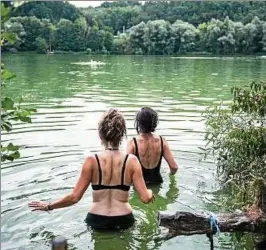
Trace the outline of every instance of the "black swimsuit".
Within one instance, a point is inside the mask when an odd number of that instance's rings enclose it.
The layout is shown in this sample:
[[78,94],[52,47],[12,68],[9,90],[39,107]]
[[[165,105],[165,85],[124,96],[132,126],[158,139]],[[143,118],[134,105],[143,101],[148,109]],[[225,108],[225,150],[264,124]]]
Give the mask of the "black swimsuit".
[[158,164],[153,168],[152,169],[148,169],[143,166],[140,160],[140,156],[139,155],[137,142],[136,138],[133,138],[135,146],[135,154],[139,161],[142,167],[143,176],[146,184],[159,184],[163,182],[162,175],[161,177],[160,171],[161,163],[163,155],[163,140],[161,136],[160,135],[161,145],[161,153]]
[[[135,219],[132,213],[124,215],[118,216],[111,216],[101,215],[90,213],[88,213],[86,218],[85,221],[88,225],[95,229],[126,229],[130,227],[134,224]],[[125,172],[126,162],[128,158],[128,154],[127,154],[124,161],[122,169],[121,178],[121,184],[119,185],[114,185],[110,186],[102,184],[102,170],[101,168],[99,159],[97,155],[95,155],[96,161],[97,159],[99,174],[99,180],[98,184],[92,184],[92,189],[96,191],[97,190],[112,189],[116,189],[128,192],[130,190],[130,186],[124,184],[124,178]]]

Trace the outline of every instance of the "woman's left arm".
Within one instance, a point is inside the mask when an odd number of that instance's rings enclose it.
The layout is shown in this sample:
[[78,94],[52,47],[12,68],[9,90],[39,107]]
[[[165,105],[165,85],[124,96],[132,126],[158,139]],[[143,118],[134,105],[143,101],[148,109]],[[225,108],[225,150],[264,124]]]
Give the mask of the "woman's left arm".
[[173,155],[168,143],[167,142],[164,138],[163,141],[163,155],[168,164],[170,169],[170,173],[174,175],[177,171],[178,170],[178,166]]
[[27,205],[34,211],[38,210],[45,211],[46,211],[65,207],[70,206],[76,203],[80,200],[87,189],[91,181],[92,173],[92,166],[94,161],[94,157],[88,157],[83,165],[81,173],[78,181],[72,192],[68,194],[64,197],[56,201],[51,203],[41,202],[31,202]]

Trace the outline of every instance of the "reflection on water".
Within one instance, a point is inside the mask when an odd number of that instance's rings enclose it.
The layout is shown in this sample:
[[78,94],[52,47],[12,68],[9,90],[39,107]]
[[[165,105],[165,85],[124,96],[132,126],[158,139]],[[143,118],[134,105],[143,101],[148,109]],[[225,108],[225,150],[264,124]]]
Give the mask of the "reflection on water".
[[[204,236],[177,237],[165,242],[159,239],[165,229],[158,227],[158,211],[168,211],[172,213],[178,210],[190,211],[194,209],[201,211],[217,210],[206,203],[215,200],[214,192],[219,188],[215,179],[215,166],[210,162],[199,162],[202,153],[199,148],[204,146],[204,122],[200,114],[210,103],[230,99],[230,87],[245,85],[251,81],[265,78],[266,61],[253,58],[208,59],[128,56],[47,55],[4,55],[4,60],[10,69],[18,75],[6,87],[5,92],[18,99],[23,96],[24,104],[38,109],[38,113],[34,115],[32,124],[17,123],[13,131],[3,136],[2,140],[9,140],[22,146],[22,158],[12,163],[2,163],[2,204],[1,249],[50,249],[50,241],[55,236],[62,235],[67,238],[71,249],[209,249],[208,239]],[[159,120],[158,133],[167,139],[181,169],[176,176],[169,176],[169,169],[164,161],[162,167],[162,175],[165,181],[161,186],[152,187],[156,195],[156,201],[152,204],[146,205],[141,203],[132,188],[130,200],[137,220],[132,229],[121,232],[95,232],[87,229],[84,220],[92,201],[91,190],[87,191],[80,203],[72,207],[54,211],[50,214],[40,212],[32,213],[25,204],[32,200],[55,200],[71,190],[78,178],[80,169],[86,155],[99,151],[101,147],[96,128],[98,120],[102,112],[111,107],[117,107],[125,114],[128,130],[128,138],[135,136],[134,126],[134,117],[137,110],[144,105],[150,105],[159,112]],[[223,235],[214,243],[219,249],[231,249],[235,241],[232,235]],[[246,249],[253,249],[249,244],[250,240],[245,240]],[[102,63],[92,65],[94,61]]]

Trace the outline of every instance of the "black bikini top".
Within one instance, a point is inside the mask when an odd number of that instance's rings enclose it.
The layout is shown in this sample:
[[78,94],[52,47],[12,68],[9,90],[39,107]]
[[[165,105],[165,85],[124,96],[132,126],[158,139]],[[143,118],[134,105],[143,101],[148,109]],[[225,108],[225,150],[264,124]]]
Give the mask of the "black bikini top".
[[163,153],[163,140],[161,136],[160,135],[161,145],[161,152],[158,164],[153,168],[149,169],[144,167],[141,162],[140,160],[140,156],[139,155],[137,142],[136,138],[133,138],[135,146],[135,155],[138,159],[142,167],[143,172],[158,171],[159,173],[161,164],[162,161]]
[[125,172],[126,162],[128,158],[128,153],[126,156],[122,167],[121,180],[121,184],[119,185],[111,185],[113,186],[106,185],[102,185],[102,172],[99,159],[96,153],[95,156],[97,161],[99,173],[99,184],[92,184],[92,189],[95,190],[112,189],[118,189],[124,191],[128,191],[130,190],[130,186],[124,184],[124,178]]

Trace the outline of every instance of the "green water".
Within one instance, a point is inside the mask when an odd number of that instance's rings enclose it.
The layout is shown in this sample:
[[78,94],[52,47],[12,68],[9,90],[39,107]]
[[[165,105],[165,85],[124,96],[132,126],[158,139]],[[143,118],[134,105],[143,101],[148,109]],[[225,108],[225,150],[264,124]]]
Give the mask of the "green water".
[[[50,241],[54,236],[61,235],[67,237],[71,249],[173,249],[209,249],[209,243],[206,236],[177,237],[167,241],[157,241],[158,237],[166,231],[158,226],[157,218],[158,210],[173,213],[178,210],[214,212],[218,209],[211,203],[218,198],[212,193],[219,189],[215,176],[215,166],[211,161],[199,162],[202,151],[198,148],[204,146],[204,122],[200,114],[210,103],[230,99],[230,87],[246,85],[253,80],[261,80],[266,78],[266,60],[251,58],[186,58],[127,56],[48,55],[4,55],[4,60],[8,67],[16,73],[17,77],[6,86],[5,92],[18,99],[22,95],[25,105],[39,109],[38,113],[34,115],[32,124],[17,124],[11,134],[3,135],[2,140],[10,140],[23,146],[21,152],[23,157],[13,163],[2,163],[1,189],[2,203],[1,249],[50,249]],[[50,214],[39,212],[32,213],[27,206],[28,202],[34,200],[55,200],[70,191],[77,180],[85,156],[100,150],[101,146],[96,130],[98,120],[102,112],[111,107],[119,108],[125,114],[129,139],[137,133],[133,129],[135,112],[142,106],[150,106],[158,111],[160,120],[157,132],[168,140],[180,167],[178,174],[170,179],[166,162],[162,166],[162,174],[165,181],[162,186],[154,189],[156,196],[155,204],[143,205],[132,190],[130,202],[134,209],[137,222],[131,230],[117,233],[96,232],[88,231],[84,222],[86,214],[92,202],[91,189],[88,189],[80,203],[72,207],[54,211]],[[216,249],[244,249],[243,245],[235,244],[235,238],[229,234],[224,234],[214,240]],[[88,65],[89,60],[104,61],[104,65]],[[249,239],[244,244],[246,249],[253,249]]]

